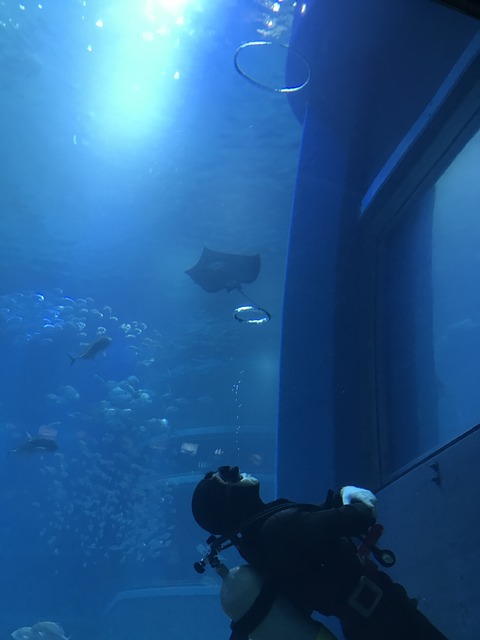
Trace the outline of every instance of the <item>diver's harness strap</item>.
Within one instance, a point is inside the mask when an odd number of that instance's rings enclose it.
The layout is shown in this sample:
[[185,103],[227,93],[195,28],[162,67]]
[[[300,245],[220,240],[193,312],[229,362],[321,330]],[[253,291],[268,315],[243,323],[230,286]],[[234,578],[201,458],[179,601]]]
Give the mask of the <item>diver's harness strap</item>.
[[383,595],[383,590],[372,580],[366,575],[362,575],[359,580],[356,586],[348,598],[347,603],[352,609],[364,618],[369,618],[375,610]]
[[257,628],[268,614],[278,594],[273,584],[269,581],[265,581],[261,588],[260,592],[250,607],[243,616],[236,621],[230,624],[231,631],[230,640],[247,640],[251,632]]

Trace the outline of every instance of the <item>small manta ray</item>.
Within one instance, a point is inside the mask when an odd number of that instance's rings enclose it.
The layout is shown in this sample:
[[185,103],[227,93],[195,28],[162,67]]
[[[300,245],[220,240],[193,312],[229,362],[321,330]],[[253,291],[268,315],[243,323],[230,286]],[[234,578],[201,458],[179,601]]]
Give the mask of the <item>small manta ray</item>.
[[196,265],[184,272],[197,284],[207,292],[214,293],[224,289],[228,292],[236,289],[243,293],[240,283],[253,283],[259,275],[261,259],[259,254],[251,255],[244,255],[225,253],[211,250],[205,246],[200,258]]
[[212,250],[204,246],[201,257],[194,266],[184,272],[206,292],[213,293],[225,290],[229,293],[237,289],[251,304],[235,308],[234,315],[236,320],[250,324],[262,324],[271,319],[270,313],[265,309],[257,305],[243,290],[242,283],[253,283],[258,277],[261,264],[260,254],[248,255],[226,253]]
[[7,455],[14,453],[28,454],[49,452],[53,453],[58,450],[58,445],[56,441],[53,437],[36,437],[34,438],[28,434],[28,439],[17,447],[8,451]]
[[88,346],[83,353],[76,357],[67,354],[71,361],[72,366],[76,360],[81,359],[94,359],[97,354],[105,350],[111,343],[112,339],[106,335],[102,335],[99,339],[95,341]]

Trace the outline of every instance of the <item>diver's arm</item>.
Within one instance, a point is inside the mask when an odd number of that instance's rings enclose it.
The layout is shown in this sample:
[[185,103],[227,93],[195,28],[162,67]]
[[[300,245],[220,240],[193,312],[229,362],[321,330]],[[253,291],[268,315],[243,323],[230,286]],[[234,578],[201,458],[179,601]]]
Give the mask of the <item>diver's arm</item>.
[[327,540],[328,538],[345,537],[360,535],[366,532],[375,522],[375,513],[373,509],[362,502],[356,502],[339,507],[317,512],[302,513],[302,527],[307,535],[311,535],[313,539],[319,540],[319,536]]
[[375,517],[371,508],[361,502],[358,502],[336,508],[321,510],[307,510],[287,509],[271,516],[263,527],[263,532],[273,539],[277,539],[281,546],[295,544],[299,541],[304,551],[315,552],[319,546],[328,545],[330,541],[340,538],[360,535],[365,533],[375,522]]

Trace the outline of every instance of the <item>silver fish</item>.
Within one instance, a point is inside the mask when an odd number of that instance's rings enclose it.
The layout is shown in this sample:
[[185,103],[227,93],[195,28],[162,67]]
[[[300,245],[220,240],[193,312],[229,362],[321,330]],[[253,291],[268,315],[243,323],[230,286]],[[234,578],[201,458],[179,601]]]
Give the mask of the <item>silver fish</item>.
[[53,453],[58,450],[58,445],[56,441],[53,437],[38,437],[32,438],[31,435],[28,439],[17,447],[8,451],[8,454],[13,453],[23,453],[28,454],[49,452]]
[[14,640],[31,640],[31,627],[22,627],[12,632],[11,635]]
[[32,640],[68,640],[62,627],[57,623],[49,621],[42,621],[37,623],[31,627],[31,634]]

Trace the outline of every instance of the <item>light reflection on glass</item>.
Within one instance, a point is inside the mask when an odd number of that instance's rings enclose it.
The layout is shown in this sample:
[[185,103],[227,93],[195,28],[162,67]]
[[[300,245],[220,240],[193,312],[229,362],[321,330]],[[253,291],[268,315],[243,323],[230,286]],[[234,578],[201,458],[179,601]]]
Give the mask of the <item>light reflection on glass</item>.
[[[117,0],[114,12],[110,12],[107,21],[98,18],[94,24],[102,28],[103,38],[90,33],[87,51],[95,54],[96,66],[89,69],[88,88],[88,101],[94,107],[90,110],[96,115],[91,122],[96,134],[106,142],[114,136],[128,138],[146,135],[159,125],[166,110],[171,108],[171,97],[168,92],[173,90],[172,82],[181,80],[182,65],[186,58],[185,51],[191,44],[189,40],[194,28],[198,13],[205,11],[197,0],[145,0],[139,3],[128,0]],[[218,2],[211,2],[208,9],[213,10]],[[89,21],[86,13],[85,22]]]
[[[76,55],[64,58],[82,87],[80,97],[89,120],[84,133],[78,132],[79,140],[95,139],[109,145],[114,140],[135,140],[171,123],[179,90],[183,88],[183,79],[193,77],[197,62],[196,48],[203,46],[202,40],[210,40],[208,50],[214,50],[217,38],[222,39],[222,21],[226,12],[224,0],[101,0],[81,0],[66,15],[75,19],[62,28],[70,43],[68,52]],[[294,0],[252,0],[256,10],[249,12],[249,20],[264,39],[288,44],[295,4]],[[44,3],[29,5],[24,2],[15,5],[16,18],[0,16],[0,29],[21,30],[32,18],[32,7],[38,10],[44,8]],[[227,11],[241,16],[242,0],[232,0]],[[58,21],[66,18],[59,10]],[[51,12],[50,18],[54,21],[56,16]]]

